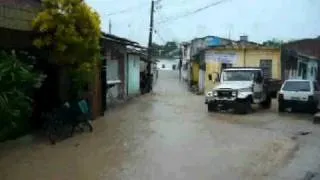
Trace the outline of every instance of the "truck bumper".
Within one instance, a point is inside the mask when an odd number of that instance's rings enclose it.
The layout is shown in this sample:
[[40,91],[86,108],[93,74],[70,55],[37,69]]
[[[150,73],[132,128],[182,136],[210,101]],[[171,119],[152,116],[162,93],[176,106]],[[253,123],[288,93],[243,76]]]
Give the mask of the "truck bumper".
[[316,101],[303,101],[287,100],[280,100],[282,101],[278,103],[283,103],[281,104],[285,107],[290,107],[296,110],[300,110],[304,111],[311,110],[313,108],[317,108],[318,102]]
[[239,104],[239,103],[236,99],[234,100],[222,100],[210,99],[206,99],[205,104],[210,104],[208,103],[216,104],[214,105],[220,109],[232,109],[236,108]]
[[209,104],[209,103],[214,101],[214,98],[212,97],[205,97],[205,104]]

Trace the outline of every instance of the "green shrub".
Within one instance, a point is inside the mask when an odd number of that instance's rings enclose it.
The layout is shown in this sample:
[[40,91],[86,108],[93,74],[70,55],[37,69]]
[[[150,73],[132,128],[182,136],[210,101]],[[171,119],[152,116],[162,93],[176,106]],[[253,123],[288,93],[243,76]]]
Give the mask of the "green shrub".
[[7,139],[12,139],[17,137],[28,131],[29,127],[28,128],[29,123],[28,121],[32,111],[32,99],[28,95],[34,89],[40,87],[43,80],[44,80],[45,76],[41,74],[33,72],[33,66],[24,63],[18,59],[16,57],[14,54],[10,55],[1,51],[0,56],[0,141],[3,141]]

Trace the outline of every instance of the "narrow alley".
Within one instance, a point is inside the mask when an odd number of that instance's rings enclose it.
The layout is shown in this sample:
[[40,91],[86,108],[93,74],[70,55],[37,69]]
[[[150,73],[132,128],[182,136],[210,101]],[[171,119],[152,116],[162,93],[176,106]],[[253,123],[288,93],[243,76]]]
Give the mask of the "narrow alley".
[[[205,105],[203,96],[197,96],[187,91],[186,85],[178,80],[178,73],[174,71],[160,73],[152,94],[145,95],[132,100],[127,104],[107,112],[104,117],[94,121],[94,133],[84,133],[63,141],[54,146],[49,145],[46,141],[30,140],[26,142],[11,142],[0,144],[0,180],[7,180],[90,180],[100,179],[121,180],[174,180],[181,179],[185,180],[240,179],[290,179],[294,177],[303,176],[307,169],[316,165],[318,158],[320,129],[305,119],[312,118],[307,115],[278,115],[274,109],[261,111],[245,116],[222,113],[208,113]],[[302,137],[293,137],[295,133],[302,130],[313,131],[310,135]],[[311,154],[315,155],[311,159]],[[299,161],[295,162],[296,157]],[[283,170],[280,174],[279,170]]]

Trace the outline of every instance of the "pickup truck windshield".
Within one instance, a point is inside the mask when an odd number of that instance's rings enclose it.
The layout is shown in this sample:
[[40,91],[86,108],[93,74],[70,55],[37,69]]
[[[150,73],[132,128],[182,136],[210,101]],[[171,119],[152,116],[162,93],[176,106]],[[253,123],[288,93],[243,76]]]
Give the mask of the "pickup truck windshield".
[[229,71],[223,71],[222,75],[223,79],[223,81],[252,81],[254,78],[255,71],[246,71],[242,70],[234,71],[227,70]]
[[286,91],[300,91],[309,92],[310,90],[310,83],[307,81],[287,81],[284,85],[283,90]]

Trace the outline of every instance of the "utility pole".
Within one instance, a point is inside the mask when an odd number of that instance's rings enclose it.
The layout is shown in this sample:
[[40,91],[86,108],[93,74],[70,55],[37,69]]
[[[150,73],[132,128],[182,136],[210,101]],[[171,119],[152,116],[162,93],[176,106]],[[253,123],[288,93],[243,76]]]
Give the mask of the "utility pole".
[[181,82],[182,71],[181,73],[182,69],[182,66],[183,62],[182,64],[183,57],[183,53],[182,55],[183,51],[181,46],[179,49],[179,79]]
[[148,52],[147,56],[148,60],[147,69],[149,82],[148,83],[149,89],[148,87],[148,92],[150,92],[152,88],[151,73],[151,69],[152,53],[151,55],[152,51],[152,41],[153,37],[154,21],[154,7],[155,1],[153,0],[151,1],[151,5],[150,20],[149,35],[148,48]]
[[112,32],[112,23],[110,18],[109,20],[109,34],[113,33]]

